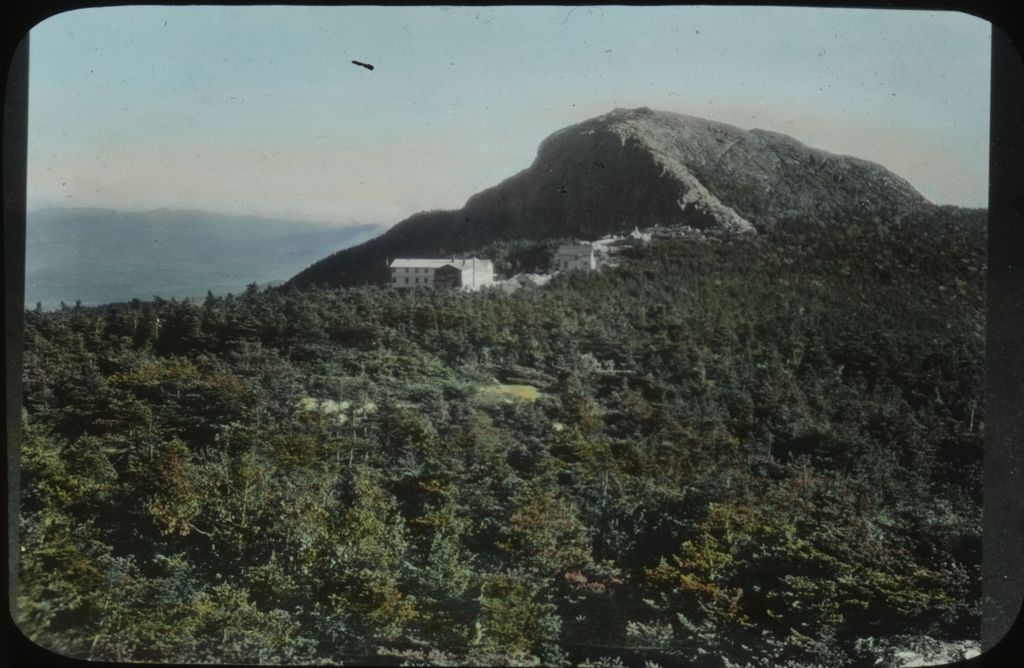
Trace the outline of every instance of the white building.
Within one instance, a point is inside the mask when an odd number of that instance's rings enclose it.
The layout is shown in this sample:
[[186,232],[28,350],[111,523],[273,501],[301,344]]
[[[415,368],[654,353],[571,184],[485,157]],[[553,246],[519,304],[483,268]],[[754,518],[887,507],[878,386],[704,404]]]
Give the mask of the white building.
[[593,244],[587,242],[582,243],[561,245],[554,256],[554,264],[553,269],[557,271],[593,271],[596,267],[596,263]]
[[494,284],[493,261],[474,258],[467,259],[396,259],[390,263],[391,278],[390,283],[391,288],[423,288],[475,290]]

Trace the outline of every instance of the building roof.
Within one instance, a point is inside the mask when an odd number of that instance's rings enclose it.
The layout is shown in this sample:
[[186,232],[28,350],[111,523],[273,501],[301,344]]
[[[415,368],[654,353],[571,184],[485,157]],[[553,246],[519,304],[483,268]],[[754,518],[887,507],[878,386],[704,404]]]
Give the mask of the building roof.
[[412,268],[433,268],[435,269],[449,265],[458,269],[472,268],[474,261],[479,268],[485,268],[493,263],[489,260],[483,260],[474,258],[464,259],[419,259],[399,258],[392,261],[389,266],[395,268],[407,267]]

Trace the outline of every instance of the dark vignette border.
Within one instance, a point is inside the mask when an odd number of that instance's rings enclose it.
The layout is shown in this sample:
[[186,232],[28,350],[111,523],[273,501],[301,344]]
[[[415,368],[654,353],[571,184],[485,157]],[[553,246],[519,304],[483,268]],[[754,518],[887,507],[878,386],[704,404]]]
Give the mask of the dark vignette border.
[[1024,330],[1024,277],[1020,268],[1024,255],[1024,110],[1024,63],[1009,34],[994,26],[992,41],[992,102],[988,250],[985,402],[987,419],[984,457],[982,646],[988,648],[1021,632],[1020,614],[1024,587],[1024,497],[1024,449],[1024,348],[1021,344]]
[[[962,11],[992,22],[992,63],[985,390],[987,414],[984,469],[982,641],[985,653],[962,666],[1020,666],[1017,638],[1024,635],[1021,613],[1024,600],[1024,268],[1024,51],[1024,30],[1009,6],[963,0],[909,1],[730,3],[705,0],[697,4],[768,4],[803,6]],[[47,0],[4,13],[8,20],[3,36],[4,107],[2,119],[3,152],[2,191],[3,195],[2,274],[3,282],[4,382],[0,388],[5,408],[2,440],[7,454],[2,462],[6,493],[1,498],[7,523],[3,589],[8,602],[2,646],[11,666],[81,666],[90,664],[51,653],[28,640],[12,621],[16,593],[12,585],[17,568],[17,522],[10,519],[18,517],[21,392],[28,101],[29,28],[50,16],[77,8],[131,4],[197,4],[193,2],[99,2],[95,0]],[[224,2],[208,4],[341,4],[310,0],[299,2]]]

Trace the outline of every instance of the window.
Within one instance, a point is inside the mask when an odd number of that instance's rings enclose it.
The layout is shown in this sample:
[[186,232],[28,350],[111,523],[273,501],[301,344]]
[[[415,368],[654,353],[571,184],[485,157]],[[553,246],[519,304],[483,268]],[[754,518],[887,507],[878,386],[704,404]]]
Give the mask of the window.
[[409,282],[409,278],[407,277],[405,277],[405,284],[408,284]]

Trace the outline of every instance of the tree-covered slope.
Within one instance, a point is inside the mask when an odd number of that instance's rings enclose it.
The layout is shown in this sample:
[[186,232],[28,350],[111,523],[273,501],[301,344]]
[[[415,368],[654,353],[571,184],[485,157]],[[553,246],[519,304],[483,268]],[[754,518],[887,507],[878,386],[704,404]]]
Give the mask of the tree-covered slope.
[[768,235],[677,240],[632,250],[616,268],[591,275],[567,275],[534,290],[464,294],[356,289],[251,291],[239,297],[27,314],[18,624],[38,643],[73,656],[131,661],[544,665],[895,665],[895,651],[970,641],[979,635],[984,251],[983,213],[935,210],[926,219],[848,226],[784,224]]

